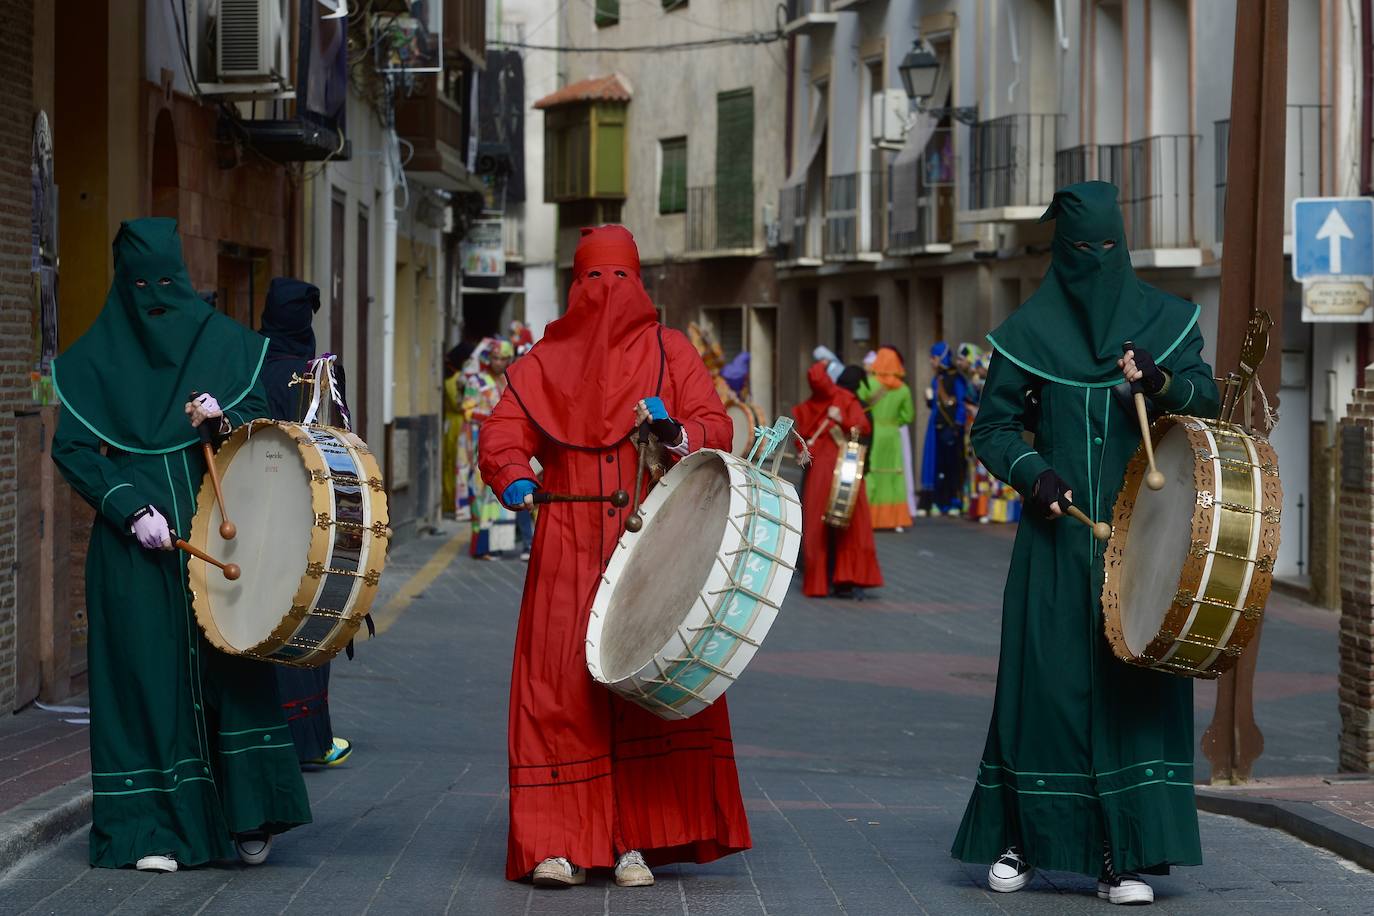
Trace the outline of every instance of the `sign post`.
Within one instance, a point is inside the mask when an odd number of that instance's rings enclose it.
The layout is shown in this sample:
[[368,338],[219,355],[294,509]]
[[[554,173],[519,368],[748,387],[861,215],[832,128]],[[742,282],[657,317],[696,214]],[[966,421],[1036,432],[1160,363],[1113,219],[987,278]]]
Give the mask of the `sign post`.
[[1293,202],[1294,251],[1292,260],[1293,278],[1303,285],[1303,321],[1308,322],[1367,322],[1374,319],[1374,198],[1299,198]]

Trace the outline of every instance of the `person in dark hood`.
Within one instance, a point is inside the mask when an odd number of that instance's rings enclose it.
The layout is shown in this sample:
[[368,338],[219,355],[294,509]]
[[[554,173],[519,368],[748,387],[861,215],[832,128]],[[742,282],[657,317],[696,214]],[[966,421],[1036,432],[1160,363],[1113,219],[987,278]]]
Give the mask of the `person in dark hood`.
[[51,454],[67,483],[96,510],[86,567],[93,806],[88,855],[93,866],[166,872],[236,856],[252,866],[266,861],[274,835],[311,820],[309,802],[276,695],[272,665],[220,652],[204,638],[197,624],[188,585],[188,554],[172,550],[175,538],[188,536],[206,466],[198,427],[209,423],[217,436],[263,415],[268,407],[261,376],[267,342],[200,300],[189,278],[175,221],[170,219],[140,219],[123,222],[114,242],[114,279],[103,309],[90,329],[53,362],[53,384],[63,405]]
[[[271,281],[260,323],[260,333],[269,340],[262,376],[268,404],[268,416],[277,420],[299,421],[304,415],[303,393],[308,387],[296,381],[306,374],[316,349],[313,319],[320,306],[320,290],[311,283],[279,276]],[[313,668],[275,666],[280,697],[300,764],[308,768],[338,766],[352,754],[351,742],[333,734],[328,692],[330,663]],[[343,368],[336,359],[334,369],[341,400],[347,405]],[[336,415],[331,422],[337,425],[344,421]]]
[[[995,349],[970,438],[977,456],[993,475],[1017,488],[1025,500],[1004,594],[1000,657],[993,715],[971,798],[951,852],[964,862],[990,864],[989,886],[1006,893],[1024,888],[1036,868],[1098,876],[1098,896],[1117,904],[1148,904],[1154,892],[1139,874],[1166,874],[1171,866],[1202,864],[1194,787],[1193,680],[1125,664],[1116,658],[1103,634],[1101,597],[1104,579],[1104,548],[1084,526],[1061,518],[1074,505],[1093,521],[1108,520],[1142,434],[1135,417],[1118,406],[1110,390],[1121,381],[1139,382],[1157,411],[1215,417],[1219,398],[1197,325],[1199,307],[1141,282],[1133,273],[1115,186],[1089,181],[1059,190],[1043,219],[1055,221],[1051,266],[1035,294],[988,337]],[[1025,440],[1030,391],[1038,391],[1040,419],[1031,445]],[[1125,340],[1136,348],[1122,355]]]

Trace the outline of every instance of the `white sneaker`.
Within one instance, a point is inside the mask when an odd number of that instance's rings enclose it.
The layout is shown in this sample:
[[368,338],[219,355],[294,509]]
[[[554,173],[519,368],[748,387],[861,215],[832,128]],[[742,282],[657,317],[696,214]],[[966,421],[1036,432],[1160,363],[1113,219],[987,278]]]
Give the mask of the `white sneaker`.
[[895,533],[900,534],[904,533],[904,526],[895,526]]
[[1033,877],[1034,868],[1023,859],[1017,847],[1010,847],[989,867],[988,880],[990,889],[1000,893],[1011,893],[1023,889]]
[[164,873],[175,873],[178,869],[178,864],[173,857],[161,855],[149,855],[139,859],[136,864],[136,870]]
[[533,870],[532,879],[535,886],[547,888],[562,888],[586,884],[586,870],[573,865],[566,857],[552,857],[544,860]]
[[1127,873],[1113,876],[1106,880],[1100,879],[1097,886],[1098,897],[1117,905],[1145,905],[1152,904],[1154,900],[1153,888],[1136,875]]
[[632,850],[621,855],[616,866],[614,875],[616,884],[621,887],[637,887],[652,886],[655,882],[654,876],[646,864],[642,854],[636,850]]
[[235,845],[240,859],[244,864],[252,866],[263,864],[268,857],[272,844],[272,836],[264,832],[244,833],[235,837]]

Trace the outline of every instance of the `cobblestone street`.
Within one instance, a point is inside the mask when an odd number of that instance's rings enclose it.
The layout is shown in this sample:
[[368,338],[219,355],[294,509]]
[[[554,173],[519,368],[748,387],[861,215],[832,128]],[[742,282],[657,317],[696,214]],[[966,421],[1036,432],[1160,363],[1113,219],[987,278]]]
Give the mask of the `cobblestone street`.
[[[653,889],[618,889],[606,875],[592,875],[586,887],[554,893],[503,880],[506,821],[505,710],[511,652],[524,564],[470,561],[451,535],[429,538],[399,548],[388,571],[379,639],[359,644],[356,661],[336,661],[331,695],[336,729],[357,747],[347,766],[308,775],[315,823],[280,838],[265,868],[224,865],[159,876],[87,868],[85,831],[22,863],[0,882],[0,913],[503,914],[748,916],[1105,912],[1089,879],[1043,873],[1027,891],[1008,897],[985,890],[984,869],[955,863],[947,853],[971,785],[990,710],[997,659],[1000,593],[1013,530],[947,520],[924,520],[912,531],[878,537],[887,586],[863,603],[805,600],[796,589],[746,678],[730,694],[740,770],[755,843],[752,851],[708,865],[661,869]],[[1206,813],[1201,817],[1206,865],[1153,881],[1163,913],[1374,913],[1374,874],[1277,831]],[[1267,748],[1257,773],[1274,777],[1336,771],[1335,616],[1276,597],[1265,630],[1257,694]],[[1212,689],[1198,688],[1196,706],[1199,734],[1210,718]]]

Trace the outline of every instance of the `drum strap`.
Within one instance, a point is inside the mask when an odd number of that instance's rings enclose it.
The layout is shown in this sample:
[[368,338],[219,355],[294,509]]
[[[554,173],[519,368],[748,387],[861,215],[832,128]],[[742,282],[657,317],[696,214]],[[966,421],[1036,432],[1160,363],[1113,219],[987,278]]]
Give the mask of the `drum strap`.
[[311,381],[306,382],[312,386],[310,403],[302,422],[307,425],[317,422],[317,417],[324,402],[327,382],[327,395],[331,406],[341,419],[343,428],[351,431],[351,418],[340,393],[334,371],[334,366],[338,356],[334,354],[325,354],[311,361],[310,366]]

